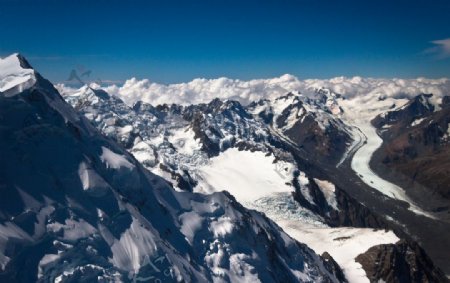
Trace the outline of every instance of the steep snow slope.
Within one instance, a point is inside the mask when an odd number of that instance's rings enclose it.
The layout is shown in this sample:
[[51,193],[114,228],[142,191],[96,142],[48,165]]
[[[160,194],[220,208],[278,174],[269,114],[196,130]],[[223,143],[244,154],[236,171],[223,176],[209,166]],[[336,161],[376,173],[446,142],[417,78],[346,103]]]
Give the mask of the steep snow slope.
[[[226,194],[216,193],[205,195],[174,191],[165,180],[148,172],[128,153],[115,143],[102,136],[84,118],[77,115],[50,83],[34,72],[36,82],[16,95],[0,95],[0,157],[0,174],[2,197],[0,201],[0,257],[1,263],[0,280],[25,282],[106,281],[166,280],[202,282],[259,282],[335,282],[336,278],[325,269],[323,260],[307,247],[293,240],[271,221],[257,212],[247,210]],[[15,61],[16,69],[27,64],[23,58],[14,55],[5,61]]]

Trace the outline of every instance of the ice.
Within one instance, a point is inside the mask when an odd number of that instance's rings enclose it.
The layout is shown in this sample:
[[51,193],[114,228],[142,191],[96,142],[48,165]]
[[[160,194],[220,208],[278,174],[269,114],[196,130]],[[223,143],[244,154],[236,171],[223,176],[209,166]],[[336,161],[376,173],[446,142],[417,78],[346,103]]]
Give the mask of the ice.
[[126,135],[133,131],[133,127],[131,125],[127,125],[123,127],[120,130],[120,134],[125,135]]
[[257,276],[255,268],[246,262],[247,261],[251,260],[250,256],[242,253],[237,253],[239,254],[234,254],[230,256],[230,268],[235,275],[231,277],[231,282],[246,282],[250,283],[257,282],[261,282]]

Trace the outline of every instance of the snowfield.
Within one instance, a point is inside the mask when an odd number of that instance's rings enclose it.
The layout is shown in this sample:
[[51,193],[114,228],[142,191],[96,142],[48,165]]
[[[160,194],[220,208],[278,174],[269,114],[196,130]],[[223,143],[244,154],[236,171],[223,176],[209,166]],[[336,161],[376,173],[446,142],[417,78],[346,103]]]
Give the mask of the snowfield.
[[229,191],[240,202],[245,205],[272,194],[279,193],[289,193],[294,191],[294,187],[289,184],[293,177],[293,171],[294,165],[286,162],[279,161],[275,164],[273,155],[266,156],[263,152],[240,151],[236,148],[230,148],[218,156],[211,159],[211,163],[203,166],[199,169],[198,176],[201,181],[196,188],[196,192],[208,193],[225,190]]
[[[304,243],[320,254],[326,251],[331,255],[342,268],[347,279],[351,282],[359,283],[369,281],[361,265],[354,260],[359,255],[375,245],[395,243],[399,240],[394,233],[380,230],[357,228],[331,228],[324,224],[322,219],[298,204],[291,195],[293,188],[289,185],[292,175],[280,175],[273,157],[260,152],[240,151],[232,147],[215,158],[211,158],[210,163],[199,169],[202,182],[196,188],[197,192],[209,193],[226,189],[241,203],[248,208],[254,209],[265,213],[268,217],[276,222],[286,233],[300,242]],[[335,188],[333,184],[325,180],[314,179],[324,194],[328,202],[334,209],[338,209],[334,193]],[[308,180],[302,171],[299,177],[300,184],[307,184]],[[284,168],[292,168],[292,164],[286,164]]]
[[309,227],[303,223],[291,221],[279,221],[278,224],[282,227],[284,231],[297,240],[306,244],[313,249],[316,253],[321,254],[327,251],[341,267],[348,281],[358,283],[369,282],[365,272],[362,267],[355,259],[358,255],[363,253],[373,246],[383,244],[393,244],[400,240],[392,231],[376,230],[364,228],[333,228]]

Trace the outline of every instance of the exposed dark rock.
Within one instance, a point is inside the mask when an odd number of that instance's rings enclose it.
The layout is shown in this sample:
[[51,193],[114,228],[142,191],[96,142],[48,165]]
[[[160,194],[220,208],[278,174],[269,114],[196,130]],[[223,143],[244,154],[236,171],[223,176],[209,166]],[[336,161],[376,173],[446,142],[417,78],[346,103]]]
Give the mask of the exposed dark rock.
[[[372,122],[374,126],[378,127],[383,138],[384,142],[382,146],[378,151],[381,155],[380,159],[383,163],[379,166],[387,166],[400,174],[407,176],[411,179],[411,182],[416,182],[434,192],[445,198],[450,199],[450,138],[448,134],[450,119],[450,105],[448,96],[443,98],[440,110],[436,108],[429,100],[432,95],[419,95],[413,99],[400,109],[388,112],[386,114],[377,116]],[[381,128],[385,125],[389,125],[389,128]]]
[[323,258],[325,267],[328,270],[340,281],[338,282],[344,283],[348,282],[343,272],[340,267],[331,256],[329,253],[325,252],[320,256]]
[[442,99],[442,105],[449,105],[450,103],[450,96],[444,96]]
[[338,211],[332,208],[327,202],[323,193],[313,179],[309,177],[309,184],[303,189],[309,191],[310,196],[314,202],[314,204],[309,203],[301,192],[297,179],[296,177],[293,183],[296,189],[294,193],[294,199],[300,203],[301,205],[322,216],[329,225],[333,227],[340,227],[344,226],[353,227],[383,228],[384,229],[389,227],[382,218],[375,214],[366,207],[357,201],[340,188],[335,185],[335,194],[338,207]]
[[362,266],[371,282],[379,282],[382,280],[387,283],[434,282],[447,282],[449,281],[442,272],[433,263],[423,250],[417,243],[402,240],[395,244],[388,244],[371,247],[368,251],[358,256],[356,259]]

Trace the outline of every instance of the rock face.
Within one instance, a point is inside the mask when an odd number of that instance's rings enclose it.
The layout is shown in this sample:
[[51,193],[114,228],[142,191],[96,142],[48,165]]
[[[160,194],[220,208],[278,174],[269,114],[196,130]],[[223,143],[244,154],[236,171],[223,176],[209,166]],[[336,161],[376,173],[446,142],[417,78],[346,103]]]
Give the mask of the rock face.
[[419,95],[402,107],[378,116],[372,121],[373,125],[377,127],[384,141],[383,145],[379,151],[383,165],[393,169],[401,174],[410,178],[412,182],[417,182],[421,185],[426,187],[433,192],[435,192],[450,200],[450,110],[449,97],[445,97],[439,102],[431,95]]
[[268,123],[272,125],[273,129],[288,139],[302,150],[308,153],[313,158],[326,162],[337,163],[345,150],[348,142],[352,140],[348,126],[339,119],[339,115],[342,111],[337,105],[336,101],[339,97],[331,92],[317,92],[315,96],[308,97],[292,93],[280,97],[272,101],[261,101],[248,105],[252,112],[260,116]]
[[420,247],[415,243],[407,242],[403,240],[395,244],[383,245],[374,246],[363,254],[359,255],[356,259],[362,266],[371,282],[385,282],[389,283],[430,282],[450,282],[443,273],[434,266],[432,262]]
[[339,281],[339,282],[346,283],[348,282],[340,267],[339,266],[334,260],[331,256],[331,255],[326,252],[325,252],[320,256],[324,259],[327,269],[332,271],[333,273]]
[[[385,221],[380,217],[358,202],[344,191],[335,185],[334,190],[336,205],[333,207],[327,200],[322,189],[318,186],[317,181],[312,178],[309,178],[307,183],[301,186],[298,182],[293,183],[296,189],[294,193],[294,199],[300,203],[303,206],[315,212],[324,218],[327,224],[333,227],[339,227],[346,226],[353,227],[388,228]],[[308,195],[309,200],[304,196]]]

